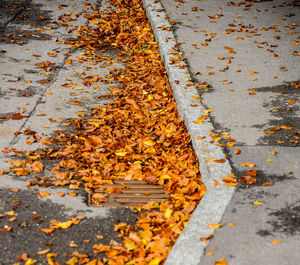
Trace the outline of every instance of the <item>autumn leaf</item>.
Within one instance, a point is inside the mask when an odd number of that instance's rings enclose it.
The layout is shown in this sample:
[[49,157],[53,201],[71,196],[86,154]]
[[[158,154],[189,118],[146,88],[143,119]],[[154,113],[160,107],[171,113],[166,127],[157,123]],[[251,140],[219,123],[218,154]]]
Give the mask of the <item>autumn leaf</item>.
[[226,259],[223,258],[215,262],[215,265],[227,265],[227,263]]
[[271,243],[274,244],[278,244],[282,242],[279,240],[272,240]]
[[156,143],[150,140],[145,140],[147,141],[143,141],[143,145],[144,144],[148,146],[154,146],[155,144]]
[[45,233],[47,234],[51,234],[54,230],[53,228],[41,228],[40,230]]
[[116,152],[115,154],[118,156],[123,157],[128,153],[126,152]]
[[264,182],[262,185],[263,187],[272,186],[272,183],[268,182]]
[[63,197],[65,196],[65,193],[64,192],[58,191],[57,194],[58,196]]
[[236,53],[233,49],[233,48],[226,46],[224,46],[224,50],[225,49],[230,53],[236,54],[234,53]]
[[73,223],[72,221],[62,222],[56,222],[55,220],[51,220],[51,228],[59,229],[57,228],[65,229],[69,228]]
[[206,114],[204,114],[201,116],[195,121],[193,122],[196,124],[203,123],[201,124],[205,123],[203,121],[207,119],[208,115]]
[[11,210],[13,211],[6,212],[5,215],[11,216],[15,215],[15,211]]
[[38,255],[44,255],[50,252],[50,249],[48,248],[37,252]]
[[164,258],[162,257],[158,257],[156,258],[155,258],[149,262],[149,265],[159,265]]
[[77,257],[74,257],[70,259],[66,262],[66,265],[74,265],[78,263],[78,261],[79,261]]
[[234,152],[234,154],[240,154],[241,152],[241,151],[238,147]]
[[103,252],[109,251],[111,247],[110,246],[106,246],[102,244],[95,244],[94,246],[93,244],[94,252],[95,254]]
[[91,261],[86,264],[87,265],[103,265],[103,264],[99,259],[95,259]]
[[263,205],[263,203],[262,203],[257,200],[255,201],[253,201],[252,204],[259,206]]
[[209,240],[213,238],[214,237],[212,234],[206,237],[201,237],[200,240],[204,242],[206,244],[207,244]]
[[208,227],[215,230],[215,229],[219,229],[221,227],[225,225],[223,224],[208,224]]
[[241,165],[241,166],[246,167],[251,167],[249,168],[255,167],[255,164],[253,163],[247,162],[243,162]]
[[30,258],[26,261],[25,265],[31,265],[36,264],[36,260]]
[[16,188],[12,188],[8,190],[11,190],[9,191],[16,193],[20,191],[20,189]]
[[38,172],[38,173],[43,171],[44,169],[44,167],[42,163],[38,161],[34,161],[31,165],[31,167],[32,171],[37,172]]
[[206,159],[210,162],[221,163],[223,163],[227,161],[224,159],[217,159],[210,158]]
[[45,191],[41,191],[37,190],[36,193],[38,193],[38,197],[46,197],[50,196],[50,192]]
[[28,254],[27,253],[23,253],[17,256],[17,260],[19,260],[25,262],[29,260]]

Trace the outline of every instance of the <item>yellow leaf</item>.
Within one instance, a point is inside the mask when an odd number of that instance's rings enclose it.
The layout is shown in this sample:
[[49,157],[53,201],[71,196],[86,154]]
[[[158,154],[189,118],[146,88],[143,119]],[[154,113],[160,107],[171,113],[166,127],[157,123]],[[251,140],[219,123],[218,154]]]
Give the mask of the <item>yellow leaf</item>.
[[156,143],[150,140],[145,140],[147,141],[143,141],[143,145],[144,144],[148,146],[154,146],[155,144]]
[[66,229],[70,227],[73,223],[72,221],[69,221],[65,222],[53,223],[53,225],[51,225],[51,228],[57,228]]
[[30,257],[26,262],[25,265],[32,265],[36,263],[36,260],[31,259]]
[[117,156],[121,156],[122,157],[126,155],[128,153],[126,152],[117,152],[115,153]]
[[136,249],[136,246],[134,242],[130,240],[128,240],[123,243],[125,247],[128,251],[135,249]]
[[264,204],[262,203],[257,200],[255,201],[252,202],[252,204],[259,206]]
[[15,212],[14,211],[11,211],[4,213],[9,216],[11,216],[15,214]]
[[269,158],[265,160],[268,162],[273,162],[275,161]]
[[163,257],[158,257],[154,259],[149,262],[149,265],[159,265],[160,263],[163,259]]
[[164,214],[165,214],[166,217],[169,218],[172,216],[173,210],[169,208],[167,208]]

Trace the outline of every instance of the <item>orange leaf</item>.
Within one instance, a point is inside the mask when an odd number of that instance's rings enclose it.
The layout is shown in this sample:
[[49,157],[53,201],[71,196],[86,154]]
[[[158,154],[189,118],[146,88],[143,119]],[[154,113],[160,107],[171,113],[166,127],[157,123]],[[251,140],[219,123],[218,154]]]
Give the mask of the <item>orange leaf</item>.
[[37,172],[41,172],[45,169],[44,168],[42,163],[38,161],[34,161],[31,165],[31,167],[32,171]]
[[208,227],[212,229],[218,229],[223,226],[225,225],[223,224],[208,224]]
[[272,186],[272,183],[268,182],[266,182],[262,184],[262,186],[267,187],[268,186]]
[[243,162],[241,165],[244,167],[251,167],[249,168],[255,167],[255,164],[253,163],[247,162]]
[[48,249],[42,250],[37,252],[38,255],[42,255],[46,254],[50,251],[49,247]]
[[210,158],[206,159],[210,162],[221,163],[223,163],[227,161],[224,159],[217,159]]
[[227,263],[226,259],[223,258],[215,262],[215,265],[227,265]]
[[214,237],[211,233],[209,236],[205,237],[201,237],[200,240],[204,242],[205,244],[211,239]]
[[50,194],[50,192],[45,192],[37,190],[36,192],[38,193],[38,197],[48,197]]
[[78,258],[76,257],[74,257],[70,259],[66,262],[66,265],[74,265],[78,263]]
[[279,240],[272,240],[271,243],[276,244],[278,244],[282,242]]
[[253,201],[252,204],[259,206],[263,205],[263,203],[262,203],[257,200],[255,201]]
[[234,154],[240,154],[241,152],[241,151],[238,147],[234,152]]
[[52,233],[54,230],[53,228],[41,228],[40,230],[45,233],[48,234]]

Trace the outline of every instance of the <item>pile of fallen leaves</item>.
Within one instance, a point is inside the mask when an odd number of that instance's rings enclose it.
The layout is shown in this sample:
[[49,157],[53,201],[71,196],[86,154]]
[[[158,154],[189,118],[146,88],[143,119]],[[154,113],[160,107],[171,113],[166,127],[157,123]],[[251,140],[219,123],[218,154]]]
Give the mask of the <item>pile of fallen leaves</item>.
[[[38,173],[44,171],[43,159],[60,161],[51,169],[56,178],[50,178],[51,185],[60,186],[68,186],[72,189],[84,188],[92,197],[93,204],[100,204],[106,201],[104,196],[93,196],[95,189],[103,187],[103,184],[111,184],[115,180],[142,180],[152,184],[160,184],[171,198],[161,203],[150,203],[140,208],[144,210],[138,219],[135,228],[121,222],[115,229],[123,239],[123,244],[114,246],[94,245],[94,253],[105,252],[108,264],[162,264],[204,193],[205,189],[200,179],[199,166],[191,145],[189,135],[177,112],[176,105],[154,37],[140,0],[112,0],[115,10],[104,13],[95,13],[86,17],[94,27],[84,26],[78,27],[78,39],[66,42],[68,45],[85,49],[84,60],[99,61],[103,59],[99,51],[114,49],[118,54],[118,59],[127,65],[122,69],[112,68],[107,80],[117,80],[122,86],[113,88],[114,102],[102,107],[96,107],[86,116],[82,115],[70,122],[72,130],[60,131],[53,137],[42,141],[47,147],[42,150],[22,152],[28,157],[26,162],[14,164],[13,170],[19,175],[26,175],[32,172]],[[99,260],[90,264],[101,264]],[[87,80],[86,85],[90,85]]]

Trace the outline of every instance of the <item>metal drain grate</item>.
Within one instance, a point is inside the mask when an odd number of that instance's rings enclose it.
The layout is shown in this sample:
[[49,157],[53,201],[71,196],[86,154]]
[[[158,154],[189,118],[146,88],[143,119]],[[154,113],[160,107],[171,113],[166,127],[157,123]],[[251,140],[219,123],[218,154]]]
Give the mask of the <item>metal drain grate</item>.
[[[104,184],[102,189],[96,189],[93,194],[89,194],[89,203],[91,206],[110,207],[133,207],[142,205],[151,202],[161,202],[170,198],[170,195],[165,194],[164,190],[160,185],[156,185],[148,184],[146,182],[138,180],[115,180],[113,184]],[[106,202],[102,202],[100,205],[94,204],[92,197],[96,194],[100,194],[105,196]],[[106,192],[108,188],[113,192]]]

